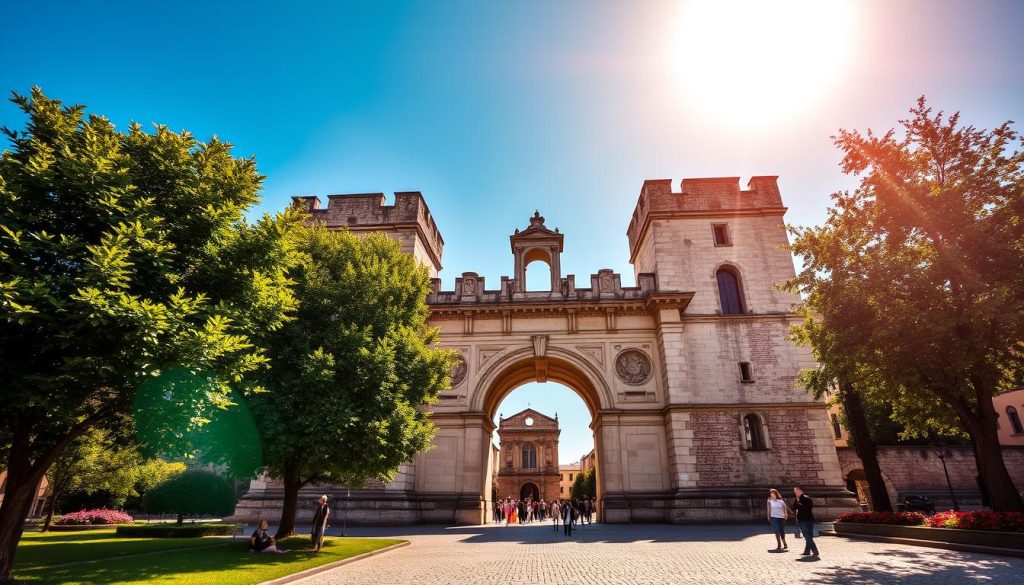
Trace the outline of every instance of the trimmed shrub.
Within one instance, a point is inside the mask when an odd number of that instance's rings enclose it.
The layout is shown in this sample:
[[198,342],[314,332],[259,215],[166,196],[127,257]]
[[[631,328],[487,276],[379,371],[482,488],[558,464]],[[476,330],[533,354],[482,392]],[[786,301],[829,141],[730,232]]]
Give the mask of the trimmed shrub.
[[226,480],[214,474],[202,471],[189,471],[172,478],[148,491],[143,498],[144,509],[150,514],[177,514],[179,526],[185,516],[198,516],[202,515],[219,516],[229,515],[233,512],[235,504],[234,492]]
[[64,515],[57,521],[56,525],[104,525],[125,524],[133,522],[132,516],[120,511],[107,509],[102,509],[84,510]]
[[118,526],[116,532],[118,536],[137,538],[177,538],[234,535],[236,525],[223,523],[189,524],[180,525],[172,524],[158,523],[156,524],[139,524]]
[[1013,512],[972,511],[968,512],[947,511],[933,515],[926,520],[928,526],[942,528],[1024,533],[1024,513]]
[[920,525],[925,522],[925,518],[922,514],[915,512],[901,512],[897,513],[889,512],[859,512],[842,514],[835,519],[835,522],[843,522],[867,524],[878,524],[891,525],[914,526]]

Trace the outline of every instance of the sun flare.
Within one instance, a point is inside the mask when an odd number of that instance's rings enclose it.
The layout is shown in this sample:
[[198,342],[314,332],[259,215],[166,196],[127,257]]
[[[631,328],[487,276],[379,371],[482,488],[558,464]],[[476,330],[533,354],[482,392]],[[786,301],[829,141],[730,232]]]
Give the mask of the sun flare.
[[744,123],[785,118],[814,104],[848,63],[854,27],[854,10],[851,0],[790,0],[768,1],[746,0],[706,1],[697,0],[686,5],[682,13],[682,21],[675,31],[679,81],[692,102],[707,114]]

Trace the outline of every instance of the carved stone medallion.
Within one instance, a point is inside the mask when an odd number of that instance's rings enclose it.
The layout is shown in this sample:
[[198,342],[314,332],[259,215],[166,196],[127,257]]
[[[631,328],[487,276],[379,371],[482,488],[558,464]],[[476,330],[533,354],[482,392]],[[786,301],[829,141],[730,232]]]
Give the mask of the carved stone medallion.
[[650,377],[652,372],[652,367],[650,359],[643,353],[637,350],[627,350],[619,355],[616,360],[616,372],[619,378],[624,382],[631,385],[637,385],[645,383]]
[[463,355],[460,352],[456,357],[456,361],[451,370],[451,385],[453,388],[461,384],[465,379],[467,372],[467,364]]

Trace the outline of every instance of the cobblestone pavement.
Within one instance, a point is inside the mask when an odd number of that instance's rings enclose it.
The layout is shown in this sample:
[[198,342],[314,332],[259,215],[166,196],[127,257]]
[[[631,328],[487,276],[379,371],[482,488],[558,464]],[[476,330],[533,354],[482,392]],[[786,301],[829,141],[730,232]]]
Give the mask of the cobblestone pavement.
[[458,584],[644,585],[649,584],[785,584],[805,583],[845,585],[891,584],[911,585],[1024,584],[1024,559],[827,537],[815,539],[823,557],[818,561],[800,561],[803,541],[789,536],[790,552],[772,553],[775,543],[766,527],[748,526],[589,525],[577,532],[571,540],[553,531],[551,524],[522,526],[361,528],[348,530],[351,536],[385,536],[409,539],[413,545],[330,570],[298,582],[304,585],[333,584],[417,585]]

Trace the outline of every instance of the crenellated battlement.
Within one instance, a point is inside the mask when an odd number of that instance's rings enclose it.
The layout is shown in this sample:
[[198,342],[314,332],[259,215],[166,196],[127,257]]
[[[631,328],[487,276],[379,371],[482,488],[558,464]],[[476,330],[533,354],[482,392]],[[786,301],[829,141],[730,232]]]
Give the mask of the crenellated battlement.
[[[422,243],[423,250],[429,257],[435,274],[440,270],[444,242],[421,192],[396,192],[394,205],[387,205],[384,193],[327,195],[328,203],[326,208],[322,208],[319,196],[292,196],[294,206],[303,209],[312,215],[314,220],[322,222],[329,228],[339,229],[344,228],[356,233],[373,232],[413,232]],[[399,238],[407,252],[417,255],[415,241]]]
[[685,178],[680,181],[680,192],[672,192],[672,181],[668,179],[646,180],[643,184],[627,232],[631,254],[635,252],[641,236],[652,219],[686,216],[731,216],[747,214],[781,214],[785,212],[777,182],[777,176],[755,176],[748,181],[747,190],[740,189],[740,177]]

